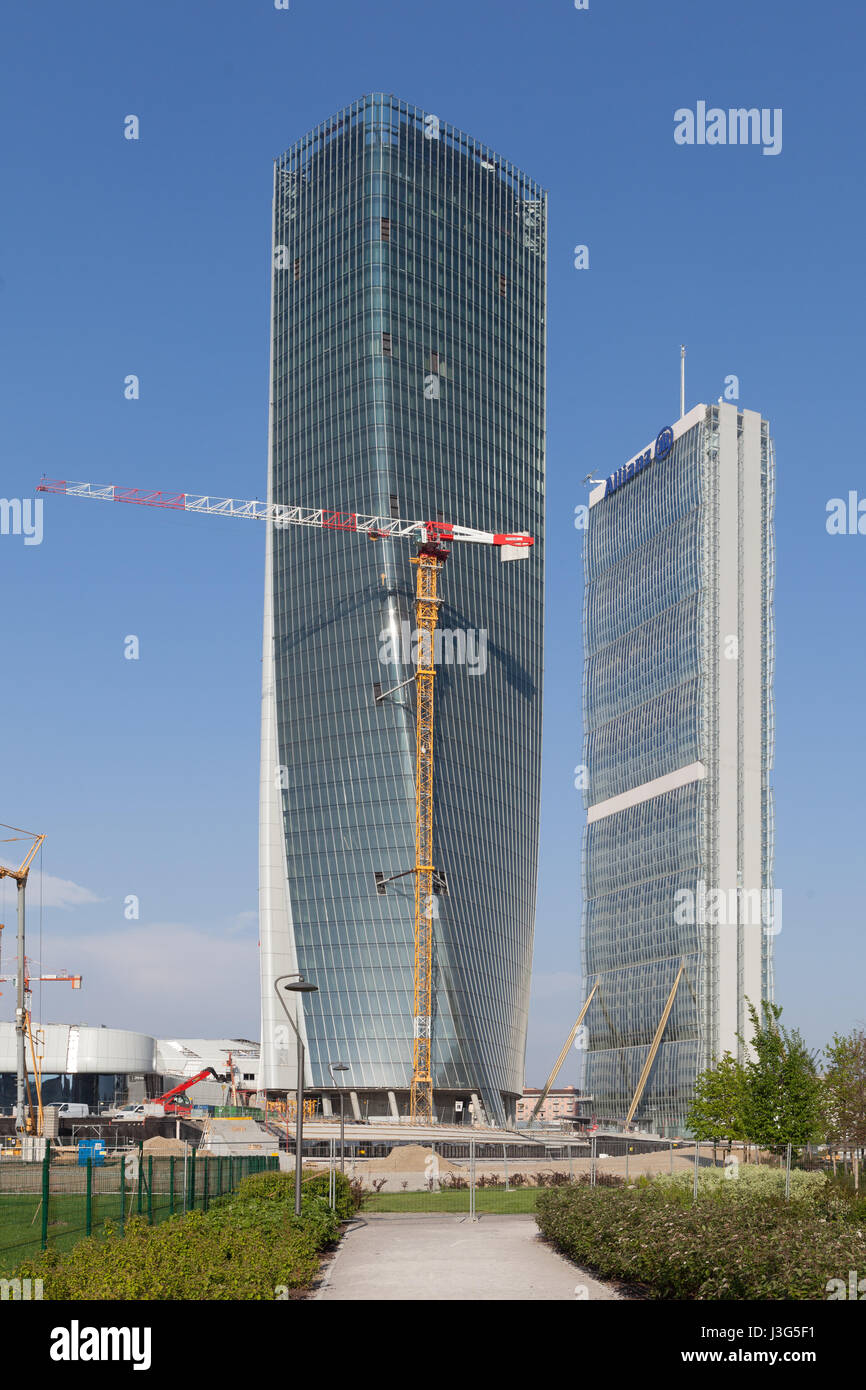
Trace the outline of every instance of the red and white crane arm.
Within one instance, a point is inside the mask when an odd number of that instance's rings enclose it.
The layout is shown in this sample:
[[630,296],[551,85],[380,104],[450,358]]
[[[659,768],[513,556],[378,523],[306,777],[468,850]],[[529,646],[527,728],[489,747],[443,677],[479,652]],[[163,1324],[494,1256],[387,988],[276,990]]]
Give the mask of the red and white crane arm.
[[404,539],[425,543],[471,542],[502,547],[502,559],[521,558],[533,544],[532,537],[524,533],[494,533],[442,521],[408,521],[392,517],[366,515],[359,513],[203,495],[149,491],[115,485],[102,485],[42,478],[36,491],[197,513],[202,513],[268,521],[281,528],[293,525],[366,534],[373,539]]

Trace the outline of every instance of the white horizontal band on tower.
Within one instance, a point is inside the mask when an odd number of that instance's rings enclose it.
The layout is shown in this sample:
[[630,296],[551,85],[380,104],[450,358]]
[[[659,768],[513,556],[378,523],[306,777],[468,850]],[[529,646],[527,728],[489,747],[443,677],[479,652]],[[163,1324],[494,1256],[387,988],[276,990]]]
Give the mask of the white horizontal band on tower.
[[610,798],[589,808],[586,820],[591,823],[611,815],[680,787],[705,778],[707,770],[702,762],[695,762]]

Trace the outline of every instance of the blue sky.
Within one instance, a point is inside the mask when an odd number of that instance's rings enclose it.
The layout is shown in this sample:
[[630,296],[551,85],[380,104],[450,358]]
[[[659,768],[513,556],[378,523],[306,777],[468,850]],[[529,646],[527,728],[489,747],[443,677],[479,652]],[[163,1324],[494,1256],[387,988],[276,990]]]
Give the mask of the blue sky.
[[[610,473],[678,414],[678,345],[688,344],[686,405],[717,398],[736,373],[741,403],[770,417],[777,446],[777,884],[783,891],[783,930],[777,941],[777,998],[813,1046],[866,1019],[863,911],[863,613],[866,536],[826,534],[826,501],[866,487],[856,412],[863,376],[862,12],[786,0],[708,6],[600,0],[577,12],[571,0],[443,0],[431,7],[390,0],[292,0],[287,12],[264,0],[25,5],[13,0],[2,15],[3,216],[0,237],[4,497],[30,497],[40,475],[253,497],[265,495],[271,159],[302,133],[365,91],[391,91],[490,143],[550,189],[548,622],[542,851],[528,1082],[542,1080],[579,1003],[579,846],[583,815],[572,772],[580,757],[580,536],[571,523],[586,472]],[[0,819],[47,833],[42,870],[31,879],[30,942],[46,969],[82,971],[86,987],[72,1000],[50,985],[39,1014],[179,1035],[258,1034],[256,938],[256,818],[263,533],[259,525],[47,498],[42,545],[0,535],[4,623]],[[674,144],[674,110],[708,106],[783,108],[783,151]],[[9,962],[15,901],[0,890]],[[124,116],[140,116],[141,140],[123,139]],[[140,400],[123,399],[127,373],[141,377]],[[574,245],[589,245],[590,269],[574,270]],[[123,659],[126,635],[140,638],[140,661]],[[139,896],[140,919],[124,919],[124,899]],[[12,994],[4,987],[0,1017],[12,1017]]]

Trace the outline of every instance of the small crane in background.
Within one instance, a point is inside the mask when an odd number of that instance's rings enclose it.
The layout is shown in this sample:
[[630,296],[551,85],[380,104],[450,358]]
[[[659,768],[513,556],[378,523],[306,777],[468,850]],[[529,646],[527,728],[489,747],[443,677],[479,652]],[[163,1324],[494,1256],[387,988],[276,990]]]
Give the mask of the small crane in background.
[[16,869],[0,864],[0,878],[7,877],[14,879],[17,885],[17,968],[16,975],[17,993],[15,1022],[16,1042],[16,1100],[15,1123],[16,1134],[20,1136],[27,1132],[25,1113],[25,1092],[28,1088],[26,1065],[26,1039],[29,1023],[25,1002],[25,979],[26,971],[25,948],[25,902],[26,888],[31,863],[44,841],[44,834],[35,834],[4,824],[2,828],[13,830],[15,835],[2,843],[11,843],[22,838],[30,838],[33,842],[21,865]]
[[[43,1132],[43,1108],[41,1086],[41,1066],[44,1054],[44,1035],[40,1029],[34,1030],[32,1024],[32,981],[42,982],[67,983],[74,989],[81,989],[82,976],[63,971],[36,975],[31,975],[30,970],[33,963],[30,957],[25,956],[24,983],[24,1018],[26,1039],[29,1044],[36,1097],[35,1111],[28,1072],[25,1068],[25,1089],[28,1113],[25,1117],[25,1132],[41,1136]],[[0,983],[17,983],[17,975],[0,975]],[[0,923],[0,932],[4,928]]]

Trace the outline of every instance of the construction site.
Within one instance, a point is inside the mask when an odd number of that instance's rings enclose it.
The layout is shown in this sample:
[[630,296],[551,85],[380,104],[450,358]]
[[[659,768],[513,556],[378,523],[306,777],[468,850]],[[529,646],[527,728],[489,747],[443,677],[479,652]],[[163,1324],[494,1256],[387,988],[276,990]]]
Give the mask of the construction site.
[[[12,1110],[9,1138],[19,1155],[85,1120],[101,1143],[103,1126],[145,1120],[169,1139],[172,1123],[219,1123],[242,1115],[282,1143],[321,1142],[335,1130],[418,1139],[473,1133],[507,1146],[515,1140],[524,1076],[538,856],[543,612],[546,194],[538,184],[481,143],[449,126],[441,163],[432,164],[424,111],[394,97],[373,92],[305,135],[274,162],[267,498],[263,500],[44,478],[37,485],[65,527],[75,528],[79,501],[106,503],[105,525],[120,524],[131,507],[175,518],[163,532],[169,548],[203,517],[262,522],[265,539],[259,823],[259,924],[260,1039],[185,1042],[32,1020],[34,982],[83,987],[81,974],[47,971],[27,953],[26,888],[45,836],[9,827],[0,881],[16,887],[15,992],[15,1022],[0,1029],[0,1100]],[[434,249],[445,221],[461,237],[467,210],[476,218],[469,267],[479,300],[479,340],[470,347],[459,337],[461,280],[442,270]],[[624,1128],[653,1128],[653,1108],[641,1113],[685,969],[682,963],[617,1116]],[[601,972],[591,970],[585,1001],[522,1130],[531,1147],[538,1124],[561,1131],[545,1102],[572,1048],[601,1008]],[[361,365],[352,392],[332,393],[327,358],[317,352],[321,324],[333,317],[346,330],[348,357]],[[399,275],[399,245],[410,224],[431,234],[405,287],[412,305],[386,315],[378,286]],[[343,293],[340,229],[353,247],[363,220],[359,254],[377,273]],[[583,1107],[565,1128],[587,1132],[595,1117]],[[667,460],[679,428],[662,432],[656,453]],[[435,306],[436,338],[418,335]],[[371,428],[355,429],[365,408]],[[509,414],[521,428],[501,431]]]
[[[15,1022],[0,1029],[0,1102],[12,1110],[11,1137],[19,1152],[48,1135],[53,1119],[97,1122],[129,1105],[159,1124],[225,1118],[226,1106],[269,1125],[315,1125],[423,1135],[482,1131],[506,1145],[514,1139],[524,1088],[539,835],[543,612],[546,193],[530,177],[466,134],[448,126],[440,163],[432,163],[424,111],[394,97],[373,92],[307,133],[274,162],[267,500],[44,478],[36,485],[64,527],[75,528],[79,501],[106,503],[105,525],[119,525],[131,507],[162,516],[169,549],[206,516],[263,523],[264,546],[258,903],[260,1040],[204,1040],[171,1057],[172,1042],[120,1031],[33,1023],[32,990],[36,980],[82,988],[81,974],[47,971],[27,953],[26,888],[45,836],[9,827],[0,881],[16,887],[14,974],[0,929],[0,969],[15,991]],[[678,1132],[648,1100],[661,1051],[679,1017],[687,968],[681,963],[644,1047],[631,1050],[618,1122],[670,1135]],[[586,969],[586,998],[529,1116],[530,1138],[572,1046],[607,1018],[600,967]],[[463,341],[461,279],[441,269],[436,247],[444,220],[457,239],[474,218],[467,268],[478,297],[478,338]],[[334,319],[344,329],[346,362],[360,364],[351,391],[333,393],[327,356],[317,352],[321,325]],[[409,225],[429,231],[411,277],[401,273],[398,249]],[[343,248],[335,227],[375,274],[343,286]],[[411,302],[387,314],[385,289],[393,276]],[[671,458],[678,427],[659,434],[658,460]],[[584,1108],[568,1128],[587,1131],[595,1117]]]
[[[438,520],[425,522],[225,498],[159,493],[42,479],[37,491],[153,507],[265,521],[270,533],[296,527],[348,532],[385,545],[393,540],[414,543],[416,641],[414,675],[387,689],[375,682],[374,704],[381,704],[411,684],[414,688],[414,865],[391,875],[375,869],[371,876],[371,890],[379,897],[408,877],[413,884],[413,990],[411,1063],[406,1120],[415,1125],[428,1125],[446,1115],[434,1116],[432,1050],[434,1003],[434,921],[439,915],[439,897],[448,892],[446,874],[436,869],[434,845],[434,682],[441,653],[439,618],[442,601],[440,577],[452,544],[488,546],[502,562],[528,559],[534,539],[527,533],[494,533]],[[29,1052],[37,1112],[41,1111],[40,1063],[30,1017],[31,983],[25,945],[25,896],[30,867],[45,837],[36,833],[20,866],[0,869],[18,887],[17,975],[2,978],[16,984],[16,1129],[33,1128],[22,1123],[25,1090],[31,1115],[34,1110],[24,1053]],[[443,1091],[443,1110],[450,1110],[454,1122],[489,1123],[478,1089],[457,1086],[449,1096]],[[256,1071],[227,1076],[235,1101],[240,1094],[246,1102],[262,1089],[272,1101],[281,1089],[270,1085]],[[377,1118],[375,1105],[371,1116],[369,1095],[360,1102],[356,1086],[347,1088],[353,1119]],[[380,1119],[400,1119],[402,1088],[389,1087]],[[315,986],[287,983],[300,977],[297,973],[273,981],[282,1008],[286,1007],[278,983],[291,994],[314,992]],[[322,1087],[316,1101],[326,1119],[334,1113],[332,1090]],[[79,989],[82,977],[63,974],[34,976],[39,980],[62,980]],[[299,1066],[303,1070],[303,1042],[291,1012],[286,1009],[286,1019],[298,1038]],[[263,965],[262,986],[263,1006],[271,999]],[[12,843],[29,835],[9,826]]]
[[[235,1067],[226,1050],[190,1100],[269,1112],[273,1105],[322,1122],[513,1131],[523,1086],[538,854],[543,608],[546,197],[543,188],[480,142],[448,127],[442,166],[432,165],[424,111],[394,97],[371,92],[307,133],[273,162],[267,500],[42,478],[36,489],[63,527],[76,528],[79,501],[125,504],[106,510],[105,525],[120,524],[131,506],[174,518],[163,534],[169,548],[207,516],[263,523],[264,585],[259,823],[259,942],[261,1027],[257,1056]],[[14,974],[8,941],[0,965],[15,988],[14,1065],[2,1064],[17,1141],[44,1137],[51,1089],[42,1078],[84,1075],[83,1029],[53,1041],[32,1021],[31,988],[56,977],[80,989],[81,975],[51,975],[27,953],[25,898],[44,835],[10,829],[3,877],[18,890]],[[410,221],[438,236],[444,209],[456,236],[469,208],[477,222],[471,269],[483,317],[471,349],[461,346],[462,288],[426,244],[405,284],[412,302],[386,316],[378,288],[398,274],[399,244]],[[164,1066],[138,1041],[129,1061],[88,1061],[89,1074],[131,1078],[121,1104],[159,1102],[194,1071]],[[332,392],[329,361],[318,349],[323,323],[339,322],[349,390]],[[98,1081],[84,1098],[92,1108],[118,1101],[122,1083]],[[344,283],[346,247],[377,272]],[[395,157],[398,144],[411,169],[411,215]],[[67,1102],[83,1088],[80,1081],[58,1088]],[[436,332],[420,331],[435,307]],[[206,1084],[225,1088],[204,1100]]]
[[[17,1268],[23,1258],[45,1249],[67,1250],[84,1237],[105,1234],[105,1222],[122,1234],[126,1221],[136,1216],[151,1225],[177,1214],[207,1209],[211,1202],[232,1192],[245,1177],[262,1171],[295,1171],[293,1116],[276,1110],[205,1116],[171,1111],[188,1107],[167,1097],[163,1106],[149,1103],[139,1119],[116,1117],[45,1118],[54,1135],[4,1148],[0,1154],[0,1277]],[[370,1212],[487,1213],[532,1213],[539,1191],[566,1183],[619,1184],[646,1175],[695,1171],[717,1161],[712,1149],[684,1142],[594,1135],[589,1139],[475,1131],[437,1127],[434,1136],[422,1127],[413,1139],[400,1127],[346,1125],[342,1135],[331,1126],[311,1121],[305,1129],[302,1183],[328,1182],[332,1201],[337,1173],[344,1173]]]
[[[63,1143],[67,1131],[76,1135],[125,1137],[124,1124],[143,1118],[151,1125],[205,1116],[203,1091],[194,1105],[186,1091],[208,1080],[222,1090],[217,1115],[227,1105],[266,1121],[266,1131],[240,1141],[261,1149],[268,1131],[284,1139],[277,1117],[286,1119],[285,1145],[299,1103],[303,1115],[325,1121],[337,1119],[330,1091],[305,1100],[302,1095],[304,1066],[302,1037],[288,1009],[285,1014],[297,1037],[299,1056],[294,1087],[301,1077],[300,1099],[282,1096],[261,1084],[259,1048],[250,1043],[236,1049],[247,1061],[224,1048],[227,1071],[221,1075],[211,1066],[193,1074],[186,1063],[179,1084],[161,1091],[155,1061],[147,1055],[152,1041],[131,1033],[122,1042],[114,1039],[116,1032],[58,1025],[39,1028],[32,1020],[32,986],[35,981],[62,982],[80,990],[83,978],[68,973],[34,974],[26,945],[26,893],[30,870],[45,837],[7,825],[9,845],[31,841],[18,867],[0,865],[0,875],[15,883],[17,891],[16,973],[0,977],[16,989],[15,1025],[0,1025],[0,1073],[10,1077],[13,1068],[1,1058],[14,1039],[15,1117],[0,1122],[6,1156],[42,1157],[45,1138]],[[445,879],[434,865],[434,691],[436,638],[441,600],[439,577],[449,553],[444,541],[492,546],[503,561],[527,558],[533,538],[525,533],[496,534],[437,521],[429,523],[203,497],[175,496],[42,480],[40,491],[262,520],[275,529],[296,526],[352,532],[383,543],[394,538],[416,542],[417,552],[411,559],[417,575],[415,602],[419,638],[416,674],[402,685],[415,684],[415,862],[412,868],[390,876],[374,872],[375,893],[383,896],[393,881],[411,876],[414,881],[413,1034],[408,1115],[401,1118],[394,1088],[388,1090],[388,1116],[363,1115],[356,1088],[346,1087],[352,1125],[379,1120],[383,1136],[390,1121],[406,1120],[420,1132],[442,1122],[433,1112],[432,1046],[434,953],[433,928],[438,895],[446,891]],[[116,1109],[103,1120],[98,1113],[107,1108],[98,1083],[87,1101],[44,1102],[42,1074],[81,1078],[89,1074],[114,1076]],[[478,1093],[470,1090],[452,1099],[453,1120],[463,1128],[488,1123]],[[85,1034],[98,1034],[100,1062],[87,1061]],[[286,977],[288,991],[311,992],[297,974]],[[376,703],[396,693],[377,684]],[[149,1136],[165,1137],[165,1123]],[[51,1034],[66,1029],[62,1043]],[[341,1117],[345,1092],[339,1088]]]

